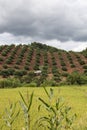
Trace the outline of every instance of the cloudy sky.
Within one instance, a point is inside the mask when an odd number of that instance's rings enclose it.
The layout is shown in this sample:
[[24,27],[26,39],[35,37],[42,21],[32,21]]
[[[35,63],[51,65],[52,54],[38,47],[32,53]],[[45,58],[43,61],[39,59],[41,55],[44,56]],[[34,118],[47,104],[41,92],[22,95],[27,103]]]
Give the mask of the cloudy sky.
[[87,47],[87,0],[0,0],[0,44],[22,43],[30,43],[34,41],[45,43],[49,45],[50,45],[67,50],[81,51]]

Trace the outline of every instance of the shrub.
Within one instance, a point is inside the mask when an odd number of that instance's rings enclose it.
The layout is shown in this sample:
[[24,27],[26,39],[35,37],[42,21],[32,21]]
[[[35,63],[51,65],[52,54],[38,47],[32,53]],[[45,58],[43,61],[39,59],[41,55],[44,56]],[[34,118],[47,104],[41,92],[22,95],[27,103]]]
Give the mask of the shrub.
[[57,65],[56,60],[54,56],[52,56],[52,64],[53,66]]
[[14,66],[15,69],[19,69],[19,66],[17,65]]
[[73,63],[72,59],[70,62],[69,60],[70,64],[74,64]]
[[20,77],[26,75],[26,71],[24,70],[16,70],[14,73],[15,76]]
[[28,83],[32,82],[35,76],[34,72],[29,72],[28,74],[23,76],[22,81],[26,83]]
[[56,75],[56,77],[54,74],[53,79],[53,80],[57,82],[61,81],[60,75]]
[[17,87],[21,87],[22,85],[19,79],[15,78],[12,78],[8,80],[11,80],[12,84],[11,87],[13,88]]
[[4,47],[5,46],[0,46],[0,51],[1,53],[3,49]]
[[87,69],[87,65],[84,65],[83,68],[86,69]]
[[35,77],[35,73],[32,71],[30,72],[26,75],[23,76],[22,81],[23,82],[27,83],[31,83]]
[[85,69],[84,72],[85,75],[87,75],[87,69]]
[[29,66],[30,64],[27,60],[25,64],[27,66]]
[[67,68],[66,67],[62,67],[62,69],[63,71],[67,71]]
[[86,57],[84,58],[87,58],[87,54],[83,55]]
[[2,51],[2,56],[7,56],[7,54],[5,50],[3,53]]
[[45,80],[47,76],[48,75],[48,71],[46,70],[48,70],[48,66],[43,66],[42,72],[42,76]]
[[86,63],[83,61],[79,61],[80,64],[83,65]]
[[61,65],[62,66],[66,66],[66,65],[62,60]]
[[35,63],[35,65],[33,69],[35,70],[39,70],[39,63]]
[[58,64],[54,61],[52,63],[53,66]]
[[20,65],[22,61],[22,60],[23,59],[19,58],[16,63],[16,64]]
[[4,60],[2,59],[4,58],[0,57],[0,62]]
[[[13,75],[15,70],[11,68],[5,69],[4,69],[0,71],[0,75],[4,77],[4,78],[8,76]],[[7,68],[7,67],[8,66],[3,66],[6,68]]]
[[83,74],[79,74],[78,72],[74,72],[70,74],[67,78],[67,83],[72,85],[75,84],[79,84],[79,85],[83,84],[87,84],[87,76]]
[[52,69],[52,73],[59,73],[57,67],[53,66]]
[[29,70],[29,66],[27,65],[25,65],[24,68],[25,70]]
[[7,63],[6,65],[5,63],[3,66],[4,69],[7,69],[8,67]]
[[14,88],[20,86],[21,86],[21,84],[19,80],[14,78],[10,78],[6,79],[1,79],[0,82],[0,88]]
[[37,87],[37,83],[33,82],[32,82],[27,85],[30,87]]
[[79,84],[76,82],[78,82],[80,78],[78,72],[74,72],[68,76],[67,79],[67,83],[70,84]]
[[42,84],[40,85],[43,87],[45,87],[48,86],[46,87],[51,86],[57,86],[57,85],[56,81],[52,79],[53,80],[44,80]]
[[69,74],[65,72],[61,74],[62,76],[67,77]]
[[9,75],[13,75],[15,71],[13,68],[8,68]]
[[4,77],[5,78],[9,76],[10,74],[8,70],[9,69],[4,69],[0,71],[0,75]]
[[12,62],[12,58],[11,60],[10,58],[6,60],[6,64],[11,64]]
[[72,58],[71,57],[67,58],[70,60],[68,61],[72,61]]
[[75,68],[75,65],[73,64],[71,64],[71,68]]

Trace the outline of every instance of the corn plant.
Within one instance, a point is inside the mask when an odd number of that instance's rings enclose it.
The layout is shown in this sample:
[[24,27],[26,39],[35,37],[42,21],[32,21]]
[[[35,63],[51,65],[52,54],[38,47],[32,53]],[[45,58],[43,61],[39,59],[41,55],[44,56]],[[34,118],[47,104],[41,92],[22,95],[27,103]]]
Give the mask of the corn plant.
[[[54,104],[52,104],[52,100],[54,99],[54,92],[52,88],[50,88],[50,92],[47,91],[46,88],[44,88],[45,92],[48,97],[48,102],[43,99],[40,97],[39,96],[39,100],[42,104],[47,112],[46,117],[45,115],[41,117],[39,117],[39,118],[35,123],[35,130],[38,130],[39,126],[41,130],[42,128],[46,130],[67,130],[71,128],[73,123],[73,119],[74,120],[76,116],[75,114],[72,116],[70,116],[69,112],[71,109],[71,107],[66,106],[64,102],[61,98],[56,98],[58,99],[54,102],[53,100]],[[39,112],[41,109],[41,104],[39,107]]]
[[4,124],[2,125],[1,129],[4,129],[4,127],[8,127],[9,130],[15,130],[17,129],[13,128],[14,121],[16,120],[19,115],[20,111],[21,110],[16,110],[17,106],[17,103],[10,103],[9,108],[5,108],[5,111],[3,117]]
[[30,128],[30,109],[32,104],[33,96],[33,92],[30,96],[30,98],[28,94],[27,95],[27,101],[25,100],[23,95],[22,95],[20,91],[19,93],[21,97],[22,101],[20,101],[20,104],[24,113],[24,118],[25,124],[25,128],[22,129],[27,130],[31,129]]

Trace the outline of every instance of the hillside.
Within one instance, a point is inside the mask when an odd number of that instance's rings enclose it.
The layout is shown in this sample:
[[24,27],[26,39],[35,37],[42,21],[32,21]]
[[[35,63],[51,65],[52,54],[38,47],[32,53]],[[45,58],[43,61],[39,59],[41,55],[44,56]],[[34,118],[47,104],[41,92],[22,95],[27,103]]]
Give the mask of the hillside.
[[79,53],[70,51],[71,52],[69,52],[52,47],[39,43],[33,43],[30,45],[31,44],[27,45],[4,45],[0,46],[0,75],[5,78],[5,77],[12,76],[18,76],[22,77],[26,75],[30,75],[31,78],[33,74],[33,73],[38,70],[41,70],[41,75],[40,73],[37,77],[41,76],[40,75],[45,79],[45,78],[50,79],[55,78],[53,79],[59,82],[60,80],[60,76],[62,76],[62,80],[69,74],[75,71],[77,71],[80,73],[86,73],[87,71],[87,50],[82,51],[84,52]]

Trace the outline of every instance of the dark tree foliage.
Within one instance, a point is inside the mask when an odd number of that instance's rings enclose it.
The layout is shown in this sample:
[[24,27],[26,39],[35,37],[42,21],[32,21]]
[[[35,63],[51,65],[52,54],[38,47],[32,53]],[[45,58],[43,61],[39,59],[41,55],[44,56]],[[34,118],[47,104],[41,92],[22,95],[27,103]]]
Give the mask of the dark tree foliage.
[[55,51],[59,51],[60,50],[54,47],[49,46],[45,44],[34,42],[35,43],[31,43],[31,46],[35,48],[39,48],[41,50],[45,50],[55,52]]

